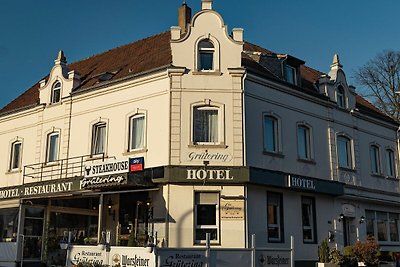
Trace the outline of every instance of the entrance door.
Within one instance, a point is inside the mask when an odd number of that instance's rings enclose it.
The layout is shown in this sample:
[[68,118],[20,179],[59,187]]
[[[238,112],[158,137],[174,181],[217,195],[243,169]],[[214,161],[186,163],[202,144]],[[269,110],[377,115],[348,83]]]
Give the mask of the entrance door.
[[347,246],[354,245],[357,239],[356,227],[354,224],[355,219],[353,218],[348,217],[344,217],[343,222],[343,228],[344,242],[344,246]]
[[24,234],[23,243],[23,248],[22,261],[37,261],[41,260],[42,250],[43,235],[44,219],[44,207],[30,207],[24,206],[24,215],[23,236]]

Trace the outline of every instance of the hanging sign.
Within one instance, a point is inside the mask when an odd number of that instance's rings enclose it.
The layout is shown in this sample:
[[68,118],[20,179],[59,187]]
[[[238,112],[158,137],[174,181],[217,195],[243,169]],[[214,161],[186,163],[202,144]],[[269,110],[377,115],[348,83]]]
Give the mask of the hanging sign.
[[244,200],[242,199],[231,199],[227,200],[221,200],[220,204],[220,208],[221,220],[244,220]]
[[129,161],[129,171],[132,172],[140,171],[144,170],[144,157],[140,157],[136,158],[130,158]]

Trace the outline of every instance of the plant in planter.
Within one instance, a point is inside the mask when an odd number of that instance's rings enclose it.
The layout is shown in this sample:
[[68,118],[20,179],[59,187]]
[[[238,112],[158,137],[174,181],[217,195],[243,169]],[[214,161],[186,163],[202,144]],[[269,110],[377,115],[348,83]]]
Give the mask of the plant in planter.
[[367,240],[364,242],[357,241],[355,245],[353,247],[353,252],[358,262],[362,262],[366,266],[378,266],[379,262],[378,254],[379,250],[379,246],[375,240],[373,236],[368,236]]
[[356,257],[355,256],[353,252],[353,247],[351,246],[345,246],[343,250],[343,261],[341,265],[341,267],[356,267],[358,266]]
[[327,239],[323,239],[321,243],[318,250],[319,262],[317,265],[319,267],[332,267],[336,265],[330,261],[330,250]]

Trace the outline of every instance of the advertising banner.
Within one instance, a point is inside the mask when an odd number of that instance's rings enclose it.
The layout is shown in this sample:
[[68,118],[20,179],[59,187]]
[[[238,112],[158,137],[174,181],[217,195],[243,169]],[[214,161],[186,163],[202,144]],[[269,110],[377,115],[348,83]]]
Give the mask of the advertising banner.
[[206,254],[205,250],[187,250],[165,249],[157,249],[158,263],[158,267],[162,267],[193,266],[193,267],[200,266],[205,266],[206,260]]
[[135,247],[111,247],[109,257],[109,261],[108,265],[114,267],[146,267],[151,266],[151,267],[155,266],[155,254],[149,252],[147,248]]
[[264,266],[273,267],[290,267],[291,265],[291,254],[290,250],[262,250],[256,249],[255,257],[256,261],[257,261],[256,266],[260,267]]
[[71,267],[78,266],[79,263],[89,263],[95,265],[103,265],[107,264],[106,261],[106,250],[102,249],[97,246],[72,246],[68,252],[67,263],[67,267]]

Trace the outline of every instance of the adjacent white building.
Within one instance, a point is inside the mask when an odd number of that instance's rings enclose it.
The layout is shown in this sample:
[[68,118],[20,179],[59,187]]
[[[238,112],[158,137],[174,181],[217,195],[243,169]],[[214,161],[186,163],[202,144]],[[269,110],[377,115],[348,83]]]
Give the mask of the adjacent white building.
[[58,245],[68,231],[72,231],[74,244],[92,245],[103,241],[103,232],[110,232],[112,246],[141,245],[155,238],[159,246],[176,248],[204,246],[208,232],[213,247],[248,248],[251,234],[256,234],[256,245],[260,247],[288,248],[291,236],[295,236],[295,266],[305,266],[317,260],[318,243],[329,237],[332,245],[341,249],[373,234],[384,251],[400,251],[400,191],[398,169],[398,125],[357,94],[354,87],[348,85],[339,57],[335,55],[328,74],[307,67],[304,61],[290,55],[276,53],[244,41],[242,29],[234,28],[230,33],[220,14],[213,10],[211,0],[202,0],[202,9],[192,17],[190,8],[184,4],[179,10],[179,27],[171,27],[170,31],[122,46],[68,65],[64,53],[60,51],[48,76],[0,110],[0,183],[1,249],[0,262],[42,262],[59,265],[64,256]]

